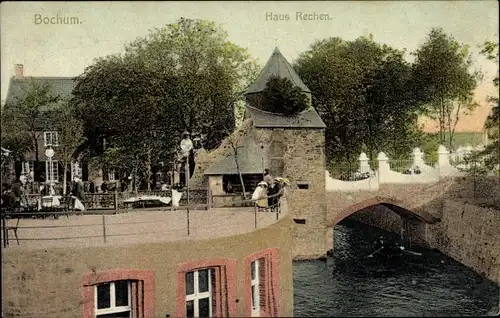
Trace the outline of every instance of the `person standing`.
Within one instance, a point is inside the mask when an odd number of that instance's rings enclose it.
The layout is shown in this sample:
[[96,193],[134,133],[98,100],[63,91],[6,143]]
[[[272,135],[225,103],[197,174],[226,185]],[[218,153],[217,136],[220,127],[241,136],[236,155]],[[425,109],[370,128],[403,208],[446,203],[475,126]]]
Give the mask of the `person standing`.
[[272,188],[274,185],[274,179],[272,175],[271,174],[269,169],[265,169],[264,172],[264,179],[263,181],[267,183],[268,187],[268,188]]
[[74,194],[77,199],[79,199],[82,203],[86,200],[84,186],[83,182],[80,177],[81,176],[76,176],[74,180],[75,181],[74,190],[73,194]]

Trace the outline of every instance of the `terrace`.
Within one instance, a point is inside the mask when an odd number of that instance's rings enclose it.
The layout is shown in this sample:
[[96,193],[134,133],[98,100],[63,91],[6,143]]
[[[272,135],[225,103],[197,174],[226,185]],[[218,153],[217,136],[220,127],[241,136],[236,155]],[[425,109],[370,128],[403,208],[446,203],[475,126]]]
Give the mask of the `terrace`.
[[[287,212],[286,201],[282,199],[276,210],[272,212],[265,212],[257,211],[254,206],[248,207],[210,207],[206,205],[204,210],[195,210],[190,206],[189,213],[185,205],[172,209],[171,207],[143,209],[93,210],[83,212],[73,211],[34,212],[21,218],[17,215],[9,214],[7,220],[3,218],[2,235],[3,245],[12,248],[43,248],[112,245],[125,245],[143,243],[209,239],[247,233],[257,229],[266,227],[274,223],[281,218]],[[34,218],[30,215],[37,216],[45,216],[45,218]],[[56,214],[59,218],[52,218]]]

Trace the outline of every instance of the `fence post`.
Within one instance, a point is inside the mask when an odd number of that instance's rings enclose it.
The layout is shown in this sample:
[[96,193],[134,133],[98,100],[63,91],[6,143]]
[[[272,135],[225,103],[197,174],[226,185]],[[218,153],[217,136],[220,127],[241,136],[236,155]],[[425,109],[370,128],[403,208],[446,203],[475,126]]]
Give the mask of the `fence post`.
[[276,220],[279,220],[280,206],[280,204],[281,206],[280,201],[278,201],[276,209]]
[[118,209],[118,199],[117,197],[118,195],[116,191],[114,193],[114,205],[115,213]]
[[103,232],[103,238],[105,244],[106,242],[106,228],[105,217],[105,213],[106,212],[102,211],[102,216]]
[[256,229],[257,227],[257,206],[258,205],[254,204],[254,223]]

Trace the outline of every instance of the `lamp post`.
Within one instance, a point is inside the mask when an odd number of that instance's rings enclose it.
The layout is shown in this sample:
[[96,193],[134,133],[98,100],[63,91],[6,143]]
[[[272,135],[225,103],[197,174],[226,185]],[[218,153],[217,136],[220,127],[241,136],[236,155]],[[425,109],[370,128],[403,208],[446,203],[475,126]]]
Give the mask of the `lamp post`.
[[55,153],[53,149],[49,146],[50,147],[45,150],[45,155],[49,160],[49,164],[48,175],[49,181],[48,186],[49,184],[49,195],[51,195],[52,183],[53,172],[52,157],[53,157]]
[[185,173],[187,192],[187,232],[188,236],[190,234],[189,221],[189,206],[190,202],[189,189],[189,176],[190,172],[189,167],[189,154],[193,147],[193,142],[191,141],[189,132],[184,132],[184,137],[181,142],[180,145],[181,150],[183,154],[186,158]]

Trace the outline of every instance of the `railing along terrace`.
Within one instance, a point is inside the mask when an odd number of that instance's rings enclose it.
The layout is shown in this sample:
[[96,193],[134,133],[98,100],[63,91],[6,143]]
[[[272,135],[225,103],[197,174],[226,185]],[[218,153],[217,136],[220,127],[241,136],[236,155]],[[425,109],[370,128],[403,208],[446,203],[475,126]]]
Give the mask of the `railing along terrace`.
[[[242,207],[234,208],[205,204],[205,211],[185,209],[172,211],[161,209],[152,209],[130,210],[126,213],[115,214],[105,210],[93,211],[14,212],[2,210],[1,214],[2,226],[2,239],[5,247],[9,246],[9,240],[16,240],[18,246],[22,242],[28,242],[32,246],[64,246],[70,244],[114,243],[175,240],[189,237],[204,238],[237,234],[270,225],[280,218],[281,212],[281,200],[283,190],[276,194],[268,197],[268,199],[277,198],[276,203],[268,208],[263,210],[255,207]],[[51,220],[36,220],[31,217],[41,215],[46,216],[63,215],[67,217]],[[254,205],[259,200],[241,200],[239,204],[250,202]],[[20,221],[24,217],[29,217]]]
[[365,171],[361,171],[359,164],[342,164],[338,165],[334,163],[331,168],[330,173],[331,177],[338,180],[347,181],[357,181],[366,179],[370,178],[370,176],[374,174],[374,170],[373,172],[372,169],[366,169]]
[[417,169],[412,169],[414,164],[413,160],[395,160],[389,159],[389,163],[391,170],[399,173],[408,174],[412,174],[412,170],[415,174],[419,174],[422,172]]

